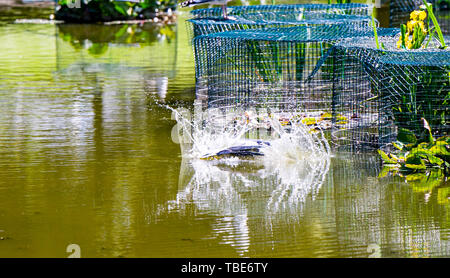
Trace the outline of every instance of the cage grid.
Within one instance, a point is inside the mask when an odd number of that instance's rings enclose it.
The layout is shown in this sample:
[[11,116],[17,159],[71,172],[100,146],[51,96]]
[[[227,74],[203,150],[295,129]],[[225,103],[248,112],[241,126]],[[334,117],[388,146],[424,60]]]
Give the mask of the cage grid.
[[191,38],[201,35],[236,30],[259,29],[267,29],[277,27],[310,26],[325,25],[353,25],[362,28],[369,26],[372,20],[370,16],[335,14],[328,14],[321,12],[312,11],[300,12],[292,12],[263,12],[243,14],[226,19],[218,18],[196,18],[188,20],[188,30]]
[[[293,4],[271,5],[261,5],[239,6],[232,6],[227,8],[227,14],[230,16],[239,16],[253,13],[268,12],[282,12],[287,13],[312,11],[330,14],[340,14],[355,15],[370,16],[372,13],[373,5],[354,3],[349,3],[345,4]],[[193,18],[201,18],[222,17],[222,9],[217,7],[215,8],[194,9],[190,13]]]
[[450,35],[450,0],[448,6],[437,7],[437,11],[435,13],[441,29],[444,35]]
[[390,0],[390,25],[388,26],[392,27],[399,28],[401,24],[406,24],[406,23],[409,18],[411,12],[417,9],[422,5],[423,5],[423,1],[421,0]]
[[[333,113],[333,102],[338,100],[333,94],[334,90],[337,67],[333,59],[327,57],[332,46],[340,40],[358,36],[373,39],[373,28],[362,29],[349,25],[330,25],[328,26],[302,26],[283,28],[274,28],[262,30],[238,30],[199,36],[193,40],[196,61],[197,89],[197,98],[204,100],[208,108],[229,108],[238,107],[244,109],[262,109],[266,108],[278,112],[295,112],[301,118],[303,123],[312,127],[319,127],[324,130],[332,130],[332,126],[343,127],[350,124],[354,124],[355,119],[345,113]],[[384,36],[394,36],[399,30],[379,28],[378,33]],[[354,75],[355,80],[346,80],[348,88],[354,84],[359,84],[359,75]],[[355,66],[354,72],[359,73],[361,68]],[[318,62],[322,62],[320,68],[316,71]],[[356,98],[362,102],[365,95]],[[360,86],[371,86],[362,82]]]
[[333,48],[330,58],[336,67],[333,91],[334,98],[333,107],[333,114],[345,113],[353,118],[357,119],[356,124],[343,127],[333,130],[333,138],[337,145],[352,148],[356,146],[360,147],[387,148],[389,144],[397,139],[398,130],[403,129],[411,131],[419,138],[424,135],[424,123],[422,119],[426,119],[435,137],[449,135],[450,127],[450,49],[440,50],[435,46],[427,49],[411,50],[405,50],[397,49],[395,45],[399,37],[380,37],[380,41],[386,48],[381,50],[377,49],[373,40],[365,40],[354,38],[339,42]]

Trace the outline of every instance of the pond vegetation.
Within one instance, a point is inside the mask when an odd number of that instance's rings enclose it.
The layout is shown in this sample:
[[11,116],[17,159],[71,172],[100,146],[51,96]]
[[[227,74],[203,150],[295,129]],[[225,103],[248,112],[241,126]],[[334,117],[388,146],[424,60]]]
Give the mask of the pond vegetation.
[[147,19],[152,19],[159,15],[162,12],[169,12],[170,15],[176,8],[177,0],[158,0],[130,1],[91,0],[58,0],[55,15],[55,19],[70,22],[100,22],[124,20],[132,20],[136,19],[140,20]]

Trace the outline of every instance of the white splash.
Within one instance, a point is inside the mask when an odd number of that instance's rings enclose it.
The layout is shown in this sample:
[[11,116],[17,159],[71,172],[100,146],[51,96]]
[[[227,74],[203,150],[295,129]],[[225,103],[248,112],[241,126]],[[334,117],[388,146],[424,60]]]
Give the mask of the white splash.
[[[241,256],[246,256],[250,245],[251,227],[248,222],[251,217],[263,215],[269,230],[279,214],[288,214],[293,221],[300,216],[304,205],[308,199],[314,200],[326,178],[330,163],[330,148],[321,130],[315,131],[303,124],[296,113],[270,113],[266,111],[246,111],[218,109],[196,110],[193,114],[186,110],[172,110],[177,123],[177,139],[182,147],[183,163],[180,171],[179,188],[176,199],[167,203],[169,211],[188,211],[193,203],[197,210],[217,215],[217,223],[213,224],[212,231],[214,236],[223,239],[225,244],[231,244]],[[260,149],[263,155],[252,159],[232,157],[210,160],[200,159],[207,155],[234,146],[252,145],[258,140],[271,143]]]
[[[173,111],[178,124],[177,130],[182,152],[185,168],[192,168],[190,180],[179,186],[184,188],[185,193],[180,192],[177,203],[186,196],[200,195],[198,201],[212,198],[213,202],[235,195],[230,193],[236,184],[240,184],[247,188],[255,188],[269,190],[271,196],[268,201],[267,208],[273,212],[286,205],[301,205],[310,193],[314,198],[324,181],[329,168],[331,154],[330,147],[321,130],[316,130],[303,124],[299,113],[292,112],[277,113],[265,111],[230,109],[210,109],[202,110],[200,106],[196,106],[193,114],[186,110],[176,110],[169,108]],[[233,156],[206,161],[201,159],[225,149],[235,146],[247,146],[254,145],[256,141],[268,142],[259,149],[262,156],[249,158],[233,157]],[[180,181],[185,180],[180,175]]]
[[177,140],[180,144],[184,158],[204,158],[231,147],[240,146],[253,146],[258,142],[267,142],[260,148],[264,158],[269,164],[280,160],[284,163],[294,163],[299,160],[325,159],[330,157],[330,147],[321,130],[317,131],[303,124],[298,113],[275,113],[265,110],[220,109],[216,108],[203,110],[197,104],[193,113],[187,110],[176,110],[166,106],[173,111],[173,115],[177,122]]

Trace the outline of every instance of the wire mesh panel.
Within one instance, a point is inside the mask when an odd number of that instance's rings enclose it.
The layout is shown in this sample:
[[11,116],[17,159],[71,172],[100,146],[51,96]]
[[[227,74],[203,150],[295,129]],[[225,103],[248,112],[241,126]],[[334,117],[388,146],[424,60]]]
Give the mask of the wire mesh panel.
[[[370,36],[374,30],[368,28],[364,30],[352,26],[338,25],[329,26],[304,26],[285,28],[277,28],[262,30],[250,30],[232,31],[201,36],[194,39],[195,57],[198,62],[196,66],[198,97],[204,99],[210,107],[268,108],[278,111],[297,111],[305,124],[326,129],[331,129],[331,112],[333,97],[333,80],[336,74],[335,65],[325,58],[322,65],[312,79],[308,78],[316,67],[317,63],[327,56],[329,49],[335,42],[347,37],[362,36]],[[398,31],[390,29],[379,29],[379,33],[386,35]],[[342,125],[345,121],[336,121],[336,125]]]
[[434,46],[427,49],[411,50],[397,49],[395,45],[399,38],[383,37],[379,40],[386,48],[382,50],[377,49],[374,40],[360,39],[353,39],[338,43],[333,49],[333,59],[336,69],[336,78],[334,82],[334,100],[333,115],[346,114],[357,120],[351,125],[347,125],[335,130],[333,134],[334,141],[341,146],[360,146],[383,147],[396,140],[399,129],[413,131],[419,139],[425,132],[423,119],[427,120],[435,136],[449,135],[450,128],[450,49],[441,50]]
[[188,20],[188,29],[190,32],[191,38],[201,35],[234,30],[259,29],[278,27],[305,26],[346,24],[364,28],[371,24],[371,17],[367,16],[334,14],[329,14],[318,12],[294,12],[288,11],[286,12],[261,12],[244,14],[232,17],[226,20],[221,18],[196,18]]
[[446,1],[448,2],[442,1],[438,4],[435,4],[436,6],[437,11],[435,13],[441,29],[444,34],[446,35],[450,35],[450,0]]
[[[372,15],[373,5],[353,3],[346,4],[296,4],[274,5],[263,5],[241,6],[228,7],[227,12],[229,16],[236,16],[253,13],[266,12],[300,12],[313,11],[331,14],[337,14],[360,15],[367,16]],[[222,8],[209,8],[192,10],[191,14],[194,18],[217,17],[222,17]]]
[[411,12],[417,9],[422,5],[423,5],[423,1],[421,0],[390,0],[390,27],[394,27],[399,28],[401,24],[406,24],[407,21]]

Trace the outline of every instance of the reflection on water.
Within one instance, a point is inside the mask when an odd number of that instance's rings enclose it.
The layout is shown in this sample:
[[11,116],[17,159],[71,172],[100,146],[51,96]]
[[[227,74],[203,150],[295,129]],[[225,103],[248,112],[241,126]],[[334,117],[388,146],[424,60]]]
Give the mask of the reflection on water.
[[[441,205],[435,198],[431,202],[425,195],[414,191],[411,184],[407,183],[404,178],[394,177],[379,179],[377,177],[380,171],[379,162],[375,157],[365,156],[352,158],[351,169],[345,164],[333,169],[333,178],[337,181],[343,180],[347,182],[335,186],[337,228],[341,229],[340,238],[341,243],[349,250],[363,246],[368,242],[381,245],[382,256],[393,257],[415,257],[448,256],[450,249],[448,234],[450,207]],[[443,180],[439,186],[446,187],[446,183]],[[352,255],[346,251],[347,257]],[[415,215],[419,217],[409,217]]]
[[113,76],[116,81],[110,80],[115,88],[129,86],[123,82],[139,84],[150,92],[155,93],[162,101],[167,96],[168,79],[174,77],[177,51],[176,34],[176,25],[156,25],[152,23],[142,24],[121,24],[109,25],[87,24],[83,25],[77,24],[62,24],[57,26],[57,33],[56,44],[58,73],[61,78],[68,78],[78,82],[89,76],[94,77],[96,83],[101,83],[103,79]]
[[[338,153],[330,160],[305,160],[287,167],[278,167],[259,161],[234,164],[183,159],[178,145],[170,140],[174,124],[170,111],[157,105],[161,100],[173,107],[192,103],[194,96],[194,70],[184,22],[181,15],[178,24],[171,29],[175,34],[174,39],[144,41],[133,38],[127,43],[128,35],[108,37],[107,50],[96,54],[88,51],[97,40],[96,36],[82,35],[55,25],[0,24],[0,157],[0,238],[0,257],[67,257],[66,248],[69,243],[80,244],[82,257],[368,257],[368,244],[379,244],[382,257],[449,257],[450,210],[448,181],[442,180],[432,184],[406,182],[402,177],[387,177],[379,179],[380,163],[376,155],[344,156]],[[78,26],[98,35],[99,43],[102,31]],[[131,33],[145,27],[132,26]]]
[[304,159],[299,163],[287,163],[283,165],[266,164],[262,161],[207,161],[195,159],[189,161],[183,160],[179,178],[180,185],[176,200],[167,203],[169,210],[182,210],[191,205],[195,205],[199,211],[215,214],[220,217],[212,227],[214,235],[222,238],[223,243],[229,244],[237,249],[240,256],[247,255],[250,242],[248,221],[256,216],[265,222],[265,228],[269,230],[273,226],[278,226],[277,220],[279,216],[287,217],[294,221],[300,216],[304,202],[309,198],[313,201],[325,179],[329,165],[329,159],[313,160]]
[[[87,53],[93,56],[102,56],[108,49],[109,45],[116,46],[118,43],[127,47],[133,46],[138,47],[143,44],[146,45],[157,42],[161,43],[166,42],[166,46],[171,46],[175,45],[170,43],[176,39],[176,25],[157,25],[153,23],[145,22],[141,24],[114,24],[110,25],[88,24],[61,24],[57,25],[58,29],[58,36],[68,43],[76,50],[87,49]],[[153,55],[153,58],[160,58],[160,55]],[[177,54],[169,51],[167,54]],[[161,46],[161,51],[165,48]],[[172,46],[171,51],[175,49]]]

